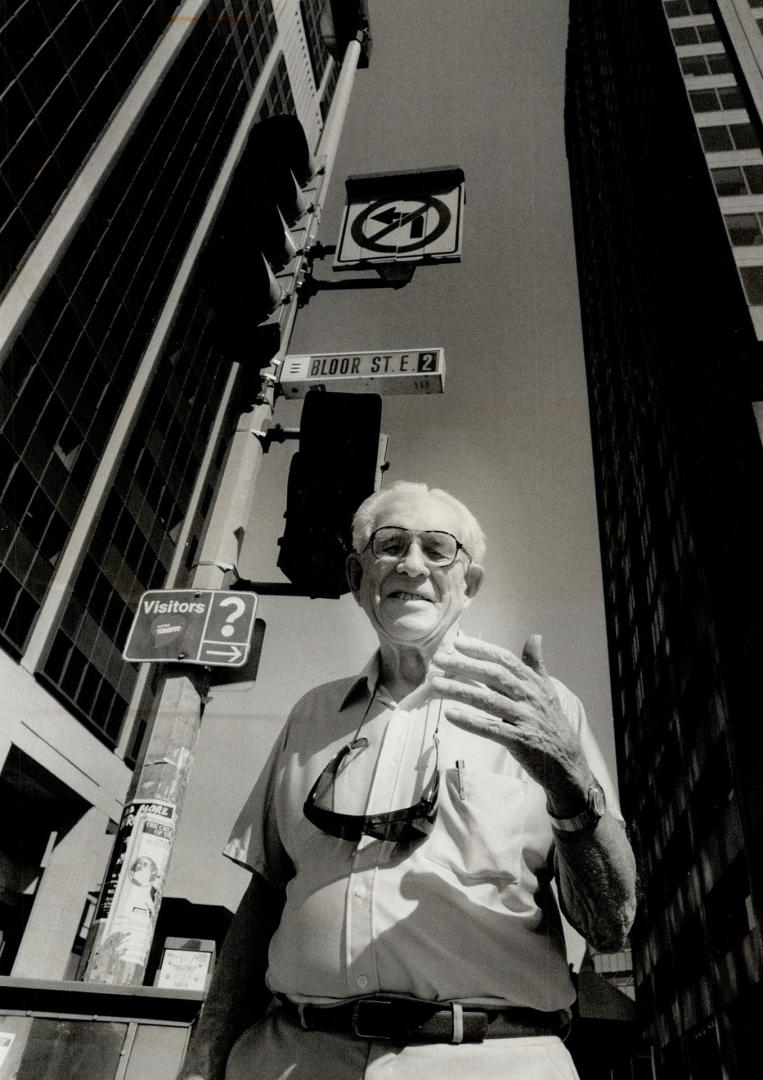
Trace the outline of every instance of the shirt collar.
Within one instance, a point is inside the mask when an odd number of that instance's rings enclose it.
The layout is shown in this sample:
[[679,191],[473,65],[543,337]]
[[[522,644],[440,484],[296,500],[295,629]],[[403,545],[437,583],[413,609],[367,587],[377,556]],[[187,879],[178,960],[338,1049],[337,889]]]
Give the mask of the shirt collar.
[[[340,705],[340,712],[365,691],[369,697],[373,695],[377,688],[380,671],[380,650],[377,650],[372,656],[361,671],[351,683]],[[461,637],[463,633],[459,627],[456,633]]]
[[380,653],[378,649],[350,685],[340,705],[340,711],[349,705],[361,695],[372,696],[376,689],[379,677],[380,663]]
[[[391,698],[385,688],[379,686],[380,670],[380,653],[378,649],[361,671],[351,683],[342,700],[339,707],[341,711],[362,697],[369,699],[376,693],[381,690],[386,703],[393,706],[399,704]],[[404,698],[404,703],[408,709],[416,708],[426,703],[433,695],[431,690],[426,681]]]

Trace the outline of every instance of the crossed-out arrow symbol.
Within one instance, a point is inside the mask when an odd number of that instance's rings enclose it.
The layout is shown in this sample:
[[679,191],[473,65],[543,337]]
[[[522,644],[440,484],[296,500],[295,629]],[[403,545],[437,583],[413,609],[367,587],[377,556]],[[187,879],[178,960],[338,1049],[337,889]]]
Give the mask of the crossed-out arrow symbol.
[[[378,253],[394,261],[399,257],[417,252],[441,237],[447,230],[451,222],[451,213],[445,202],[433,195],[380,200],[365,207],[354,219],[350,227],[350,236],[361,250]],[[410,230],[410,237],[403,237],[403,231],[407,226]],[[365,229],[377,229],[372,235]],[[407,210],[403,207],[413,205],[413,209]]]
[[410,239],[419,239],[423,236],[425,219],[429,204],[424,204],[407,213],[393,206],[371,216],[371,221],[381,221],[385,227],[367,239],[377,242],[397,229],[402,229],[405,225],[410,224]]

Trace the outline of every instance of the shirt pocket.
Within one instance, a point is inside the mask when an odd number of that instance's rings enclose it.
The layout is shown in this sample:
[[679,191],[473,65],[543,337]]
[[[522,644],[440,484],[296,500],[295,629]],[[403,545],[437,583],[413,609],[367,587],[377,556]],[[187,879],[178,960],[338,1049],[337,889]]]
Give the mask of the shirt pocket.
[[520,876],[527,807],[527,781],[479,769],[445,769],[441,785],[437,819],[424,850],[427,857],[466,879],[518,882]]

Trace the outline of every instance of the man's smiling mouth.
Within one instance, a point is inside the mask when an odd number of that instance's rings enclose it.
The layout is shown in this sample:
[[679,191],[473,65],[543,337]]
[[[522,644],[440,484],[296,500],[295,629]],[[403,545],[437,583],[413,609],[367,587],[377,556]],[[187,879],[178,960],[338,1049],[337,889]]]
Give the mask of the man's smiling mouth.
[[430,603],[432,602],[430,598],[422,595],[402,590],[395,590],[387,594],[389,598],[401,600],[409,600],[422,601]]

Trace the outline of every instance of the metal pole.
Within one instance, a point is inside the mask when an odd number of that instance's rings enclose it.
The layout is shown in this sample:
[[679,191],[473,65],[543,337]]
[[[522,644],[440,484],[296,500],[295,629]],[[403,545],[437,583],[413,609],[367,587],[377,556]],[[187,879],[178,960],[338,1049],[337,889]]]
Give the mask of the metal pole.
[[[156,716],[141,761],[135,771],[80,970],[80,977],[86,981],[117,985],[139,985],[143,982],[177,827],[194,755],[207,693],[207,670],[166,666],[160,670]],[[280,353],[263,373],[262,388],[255,402],[247,407],[239,418],[191,588],[220,589],[237,563],[253,506],[256,481],[263,453],[263,436],[273,416],[280,359],[287,351],[298,309],[294,296],[280,314]],[[325,199],[361,53],[361,36],[347,45],[329,116],[317,151],[322,174],[315,196],[315,208],[307,225],[303,252],[290,272],[295,289],[301,283],[307,249],[314,240]]]

